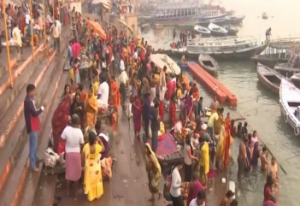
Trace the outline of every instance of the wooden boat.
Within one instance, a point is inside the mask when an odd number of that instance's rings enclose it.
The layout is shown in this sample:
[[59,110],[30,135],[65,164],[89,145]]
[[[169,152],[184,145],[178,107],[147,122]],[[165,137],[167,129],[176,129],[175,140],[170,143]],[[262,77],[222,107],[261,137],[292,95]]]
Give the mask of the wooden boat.
[[227,59],[225,60],[234,59],[249,59],[253,56],[262,52],[267,46],[267,42],[259,43],[257,39],[251,36],[238,37],[228,36],[229,37],[206,38],[193,39],[188,41],[186,48],[188,56],[194,57],[200,54],[205,54],[210,55],[214,58],[219,59]]
[[285,63],[289,60],[288,59],[284,54],[282,55],[278,54],[265,54],[255,55],[250,59],[252,60],[256,63],[259,63],[267,66],[271,68],[275,68],[273,67],[278,63]]
[[268,19],[268,15],[264,12],[262,14],[262,19],[266,19],[264,20]]
[[231,25],[228,25],[223,27],[224,28],[229,32],[226,34],[231,35],[236,35],[239,31],[239,29],[234,27],[231,27]]
[[299,136],[300,134],[300,123],[299,119],[300,111],[300,91],[297,87],[287,80],[283,78],[281,82],[279,93],[279,98],[281,110],[285,123],[289,124],[293,129],[294,131],[295,136]]
[[217,7],[204,7],[199,1],[192,0],[188,2],[184,2],[173,4],[175,3],[169,4],[163,4],[157,7],[153,14],[149,17],[143,20],[153,23],[166,24],[170,26],[191,26],[197,24],[199,18],[203,19],[207,21],[211,18],[215,18],[219,16],[223,16],[227,14],[225,10]]
[[229,15],[231,16],[226,16],[226,17],[230,23],[230,24],[234,24],[232,25],[237,24],[241,24],[244,19],[245,19],[245,15]]
[[274,66],[274,69],[282,74],[286,77],[290,77],[295,73],[299,73],[300,71],[300,54],[294,54],[293,56],[292,54],[287,62],[288,63],[279,63]]
[[208,25],[208,28],[211,32],[212,35],[219,36],[224,36],[228,34],[228,31],[224,28],[215,24],[211,23]]
[[259,82],[269,89],[273,92],[275,93],[279,93],[279,89],[281,81],[281,80],[283,77],[281,74],[270,68],[264,65],[258,63],[257,66],[257,71]]
[[211,35],[211,31],[208,29],[199,25],[195,25],[194,28],[194,29],[196,32],[201,34],[201,36],[210,36]]
[[213,75],[217,75],[217,72],[219,68],[219,66],[216,60],[209,55],[201,54],[200,54],[198,58],[199,63],[203,69],[204,69],[208,72]]
[[291,79],[293,83],[297,86],[300,85],[300,73],[295,73],[297,74],[292,75],[290,79]]
[[181,69],[180,68],[175,61],[168,56],[169,55],[161,54],[152,54],[151,56],[151,60],[154,64],[154,65],[160,69],[163,69],[164,66],[168,67],[166,72],[169,73],[173,74],[178,75],[181,73]]

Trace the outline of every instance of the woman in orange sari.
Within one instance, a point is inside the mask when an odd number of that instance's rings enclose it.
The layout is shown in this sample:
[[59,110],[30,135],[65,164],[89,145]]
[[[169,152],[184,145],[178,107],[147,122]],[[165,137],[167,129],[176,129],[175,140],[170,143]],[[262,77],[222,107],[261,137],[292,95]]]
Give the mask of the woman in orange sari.
[[120,97],[119,86],[114,77],[113,75],[110,79],[110,99],[109,103],[110,105],[114,105],[117,111],[118,111],[118,109],[120,105]]
[[86,119],[86,125],[84,126],[88,127],[93,128],[95,125],[97,121],[98,105],[97,99],[96,98],[94,94],[93,87],[90,87],[89,93],[85,103]]
[[182,75],[182,80],[186,87],[186,90],[189,91],[190,91],[190,87],[188,79],[186,75]]

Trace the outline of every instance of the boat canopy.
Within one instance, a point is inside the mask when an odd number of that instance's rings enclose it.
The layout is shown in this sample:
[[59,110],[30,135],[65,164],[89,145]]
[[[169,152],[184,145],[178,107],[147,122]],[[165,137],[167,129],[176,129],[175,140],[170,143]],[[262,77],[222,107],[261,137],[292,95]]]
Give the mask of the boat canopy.
[[178,75],[181,73],[181,69],[180,68],[175,61],[168,56],[169,55],[161,54],[151,54],[151,60],[155,65],[157,67],[162,70],[165,65],[167,67],[167,71],[165,72],[173,74]]

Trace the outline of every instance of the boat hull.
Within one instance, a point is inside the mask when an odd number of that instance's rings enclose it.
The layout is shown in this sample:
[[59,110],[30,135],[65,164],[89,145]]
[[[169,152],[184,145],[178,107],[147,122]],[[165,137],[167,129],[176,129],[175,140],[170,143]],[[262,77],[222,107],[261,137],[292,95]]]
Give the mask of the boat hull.
[[[222,60],[234,60],[238,61],[243,60],[248,60],[253,56],[259,54],[263,51],[264,51],[267,46],[267,44],[263,44],[265,45],[260,45],[256,47],[245,51],[239,52],[227,52],[207,53],[203,53],[211,56],[215,59]],[[158,52],[166,54],[170,56],[178,58],[178,57],[181,58],[183,54],[187,57],[192,58],[196,58],[201,54],[199,53],[190,53],[186,51],[180,50],[174,50],[168,49],[170,50],[161,50]]]
[[274,68],[274,66],[278,63],[285,63],[289,60],[286,58],[287,59],[282,58],[278,58],[270,57],[262,55],[256,55],[252,57],[251,56],[251,60],[255,62],[256,64],[259,63],[260,63],[269,67]]
[[[204,58],[201,54],[200,56],[199,54],[198,61],[201,67],[209,73],[214,76],[217,76],[218,68],[219,68],[218,64],[213,58],[208,55],[207,56],[206,54]],[[208,66],[204,64],[204,61],[210,61],[212,65],[213,66]]]
[[[295,116],[295,115],[288,106],[288,102],[286,98],[284,97],[286,92],[288,93],[287,89],[282,86],[283,82],[287,80],[283,80],[279,91],[279,98],[281,114],[282,114],[284,122],[288,124],[294,131],[295,136],[299,136],[300,134],[300,123]],[[299,91],[295,91],[299,93],[300,93],[299,89],[295,88]],[[292,91],[291,88],[287,88],[291,91]]]
[[[264,86],[270,90],[274,93],[279,93],[279,87],[280,89],[279,85],[277,85],[270,81],[263,73],[260,69],[260,66],[263,66],[259,64],[257,66],[257,75],[260,83]],[[281,81],[279,78],[278,81]],[[274,77],[275,78],[276,78],[275,74]]]
[[198,23],[198,17],[175,17],[173,18],[168,18],[170,19],[164,18],[150,18],[144,21],[154,24],[159,24],[167,26],[183,26],[187,27],[188,26],[192,26]]

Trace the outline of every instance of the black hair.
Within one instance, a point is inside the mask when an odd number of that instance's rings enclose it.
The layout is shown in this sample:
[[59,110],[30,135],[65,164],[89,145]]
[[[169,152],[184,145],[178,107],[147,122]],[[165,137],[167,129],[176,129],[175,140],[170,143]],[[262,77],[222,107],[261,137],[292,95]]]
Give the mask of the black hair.
[[81,91],[83,91],[83,85],[79,83],[78,85],[78,89]]
[[77,114],[73,114],[71,118],[71,123],[74,125],[80,125],[80,119],[78,115]]
[[267,151],[267,147],[265,145],[262,149],[263,152]]
[[206,199],[206,195],[204,191],[205,190],[200,190],[197,195],[197,199]]
[[230,190],[229,189],[226,193],[226,197],[230,198],[234,196],[234,193]]
[[67,93],[66,91],[68,87],[70,90],[70,85],[68,84],[66,84],[64,88],[64,95],[68,94]]
[[274,180],[272,176],[273,175],[268,175],[266,179],[265,187],[270,186],[272,186],[274,184]]
[[238,201],[235,199],[233,199],[230,204],[230,206],[238,206]]
[[89,143],[90,145],[94,145],[96,141],[97,137],[96,139],[96,135],[95,132],[91,131],[90,131],[88,136],[89,138]]
[[26,90],[27,94],[36,89],[35,85],[33,84],[28,84],[26,88]]

